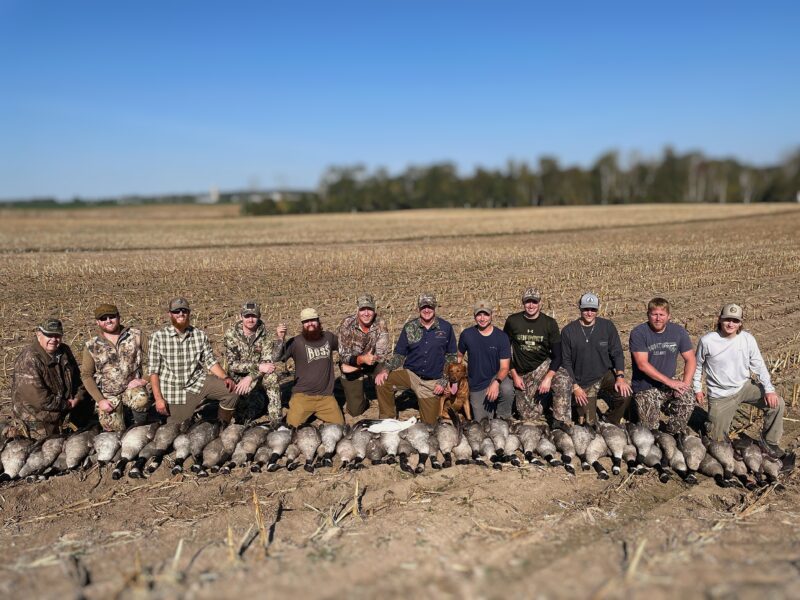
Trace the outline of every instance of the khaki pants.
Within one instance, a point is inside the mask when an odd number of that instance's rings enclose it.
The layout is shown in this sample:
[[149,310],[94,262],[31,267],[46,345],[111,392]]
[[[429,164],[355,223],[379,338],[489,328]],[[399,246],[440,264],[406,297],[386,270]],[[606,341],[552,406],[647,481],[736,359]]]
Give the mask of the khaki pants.
[[778,397],[778,405],[774,408],[769,407],[764,400],[764,390],[762,385],[747,382],[738,392],[730,396],[718,398],[709,398],[709,432],[712,438],[718,441],[722,440],[728,435],[731,424],[739,406],[742,402],[755,406],[764,411],[764,425],[762,431],[762,435],[766,441],[772,444],[779,444],[783,431],[783,417],[785,406],[783,398]]
[[440,413],[440,399],[433,391],[439,380],[424,380],[411,371],[404,369],[397,369],[390,373],[383,385],[377,387],[379,411],[379,418],[396,418],[397,414],[395,399],[395,391],[412,390],[417,398],[420,416],[423,421],[430,424],[436,423]]
[[340,409],[333,395],[311,395],[300,392],[296,392],[292,394],[289,404],[289,408],[286,417],[287,424],[293,427],[298,427],[313,415],[324,422],[329,423],[344,424],[344,418]]
[[222,380],[212,375],[208,375],[205,380],[203,386],[199,392],[186,392],[186,404],[168,404],[170,414],[167,420],[168,423],[181,422],[191,417],[201,407],[211,402],[218,402],[221,408],[232,411],[236,408],[239,396],[229,391]]
[[605,420],[613,424],[619,425],[632,399],[631,396],[621,396],[614,387],[616,380],[614,374],[608,370],[601,379],[585,389],[588,401],[585,406],[575,405],[579,417],[584,417],[587,423],[592,425],[597,423],[597,402],[598,396],[608,403],[609,408],[605,415]]

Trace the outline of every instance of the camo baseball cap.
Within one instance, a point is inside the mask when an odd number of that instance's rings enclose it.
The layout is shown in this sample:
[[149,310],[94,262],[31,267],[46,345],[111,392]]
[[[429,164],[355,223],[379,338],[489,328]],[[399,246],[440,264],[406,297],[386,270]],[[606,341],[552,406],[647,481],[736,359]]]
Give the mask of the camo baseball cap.
[[168,310],[172,311],[180,309],[184,309],[190,312],[190,306],[188,302],[184,297],[178,297],[171,300],[168,306]]
[[435,294],[429,292],[425,292],[420,294],[418,298],[418,309],[425,307],[437,308],[437,300]]
[[106,303],[98,305],[94,312],[94,316],[97,321],[102,317],[106,315],[119,316],[119,311],[116,305]]
[[46,335],[58,335],[63,336],[63,326],[62,321],[53,317],[51,317],[44,320],[38,327],[39,331]]
[[319,316],[317,312],[314,308],[306,308],[301,311],[300,316],[300,320],[301,322],[319,319]]
[[474,304],[473,309],[473,314],[474,316],[482,312],[492,315],[493,313],[493,305],[487,300],[479,300]]
[[539,291],[534,287],[527,287],[523,293],[522,298],[523,303],[529,300],[541,301],[541,295]]
[[368,308],[374,311],[376,310],[376,306],[374,298],[371,294],[361,294],[357,299],[357,307],[359,310],[364,308]]
[[732,303],[723,306],[720,313],[720,318],[736,319],[740,321],[743,319],[743,312],[742,307],[736,304]]
[[254,300],[248,300],[242,305],[241,310],[241,316],[255,316],[259,318],[261,317],[261,312],[260,305]]
[[580,297],[579,304],[579,308],[582,309],[593,308],[599,310],[600,303],[599,299],[597,295],[591,292],[587,292]]

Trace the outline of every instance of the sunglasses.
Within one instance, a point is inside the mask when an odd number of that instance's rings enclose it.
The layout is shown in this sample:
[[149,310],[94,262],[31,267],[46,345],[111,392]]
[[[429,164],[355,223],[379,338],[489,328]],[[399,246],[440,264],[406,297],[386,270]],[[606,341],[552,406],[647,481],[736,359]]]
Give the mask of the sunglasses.
[[173,314],[189,314],[190,312],[189,310],[184,308],[179,308],[181,309],[171,310],[170,313]]
[[97,320],[102,322],[106,321],[110,321],[116,319],[120,315],[115,315],[107,314],[99,317]]

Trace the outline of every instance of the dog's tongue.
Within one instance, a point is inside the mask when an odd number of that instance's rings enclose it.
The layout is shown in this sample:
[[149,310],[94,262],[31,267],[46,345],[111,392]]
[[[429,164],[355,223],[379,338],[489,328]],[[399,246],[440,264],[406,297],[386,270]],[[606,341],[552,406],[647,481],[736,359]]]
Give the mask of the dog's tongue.
[[458,388],[458,384],[457,382],[455,383],[451,383],[450,388],[451,394],[456,396]]

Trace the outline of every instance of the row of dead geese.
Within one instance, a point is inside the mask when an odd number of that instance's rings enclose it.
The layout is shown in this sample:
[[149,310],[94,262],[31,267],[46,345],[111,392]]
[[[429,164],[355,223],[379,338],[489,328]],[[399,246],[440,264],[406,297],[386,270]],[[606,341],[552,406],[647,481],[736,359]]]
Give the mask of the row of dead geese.
[[337,460],[340,469],[359,469],[367,464],[396,464],[405,472],[422,474],[428,461],[433,469],[447,468],[455,464],[474,464],[502,469],[504,463],[520,467],[523,461],[540,466],[563,467],[570,473],[593,468],[602,480],[610,477],[600,458],[610,457],[612,474],[619,475],[624,462],[629,473],[640,474],[653,469],[664,483],[674,474],[689,484],[697,483],[696,472],[713,478],[721,486],[745,486],[749,488],[777,481],[784,463],[763,453],[750,438],[719,442],[689,434],[677,437],[633,423],[624,428],[601,422],[596,428],[574,425],[567,430],[501,419],[462,423],[456,418],[452,421],[441,420],[434,426],[419,422],[401,431],[369,432],[376,421],[363,421],[351,427],[334,424],[306,425],[295,430],[280,426],[232,424],[221,430],[217,423],[205,421],[176,424],[154,424],[132,427],[123,433],[87,431],[35,441],[27,439],[0,440],[3,482],[22,478],[32,481],[93,464],[113,464],[112,478],[121,478],[130,462],[128,477],[140,478],[157,470],[165,457],[169,455],[173,474],[181,473],[188,458],[192,461],[191,470],[201,476],[248,466],[252,472],[275,471],[282,467],[292,472],[302,464],[309,473],[320,467],[332,467]]

